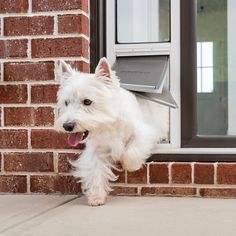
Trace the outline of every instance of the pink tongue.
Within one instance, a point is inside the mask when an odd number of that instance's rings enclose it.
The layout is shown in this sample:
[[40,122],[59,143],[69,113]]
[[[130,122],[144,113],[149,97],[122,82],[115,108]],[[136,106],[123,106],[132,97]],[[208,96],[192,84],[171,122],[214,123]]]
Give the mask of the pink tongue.
[[75,147],[81,142],[83,137],[83,133],[82,132],[79,132],[75,133],[71,133],[69,136],[68,141],[69,145],[73,146],[74,147]]

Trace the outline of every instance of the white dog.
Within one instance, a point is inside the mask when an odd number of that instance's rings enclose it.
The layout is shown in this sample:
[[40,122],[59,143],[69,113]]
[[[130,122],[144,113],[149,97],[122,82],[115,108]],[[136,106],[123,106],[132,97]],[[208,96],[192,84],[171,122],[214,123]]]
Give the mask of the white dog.
[[124,169],[131,171],[135,171],[142,167],[148,157],[150,156],[155,145],[161,137],[166,136],[168,128],[168,108],[156,104],[143,99],[137,98],[131,93],[121,88],[119,81],[111,69],[106,59],[102,58],[99,63],[94,74],[88,74],[77,72],[64,62],[60,61],[57,69],[61,84],[58,94],[59,117],[56,122],[57,129],[61,131],[65,131],[70,133],[68,141],[71,146],[76,146],[82,143],[86,143],[86,147],[78,160],[72,163],[75,168],[74,176],[79,178],[81,182],[83,191],[88,198],[88,203],[93,206],[101,205],[105,203],[108,194],[111,190],[109,182],[117,179],[112,170],[117,162],[121,163]]

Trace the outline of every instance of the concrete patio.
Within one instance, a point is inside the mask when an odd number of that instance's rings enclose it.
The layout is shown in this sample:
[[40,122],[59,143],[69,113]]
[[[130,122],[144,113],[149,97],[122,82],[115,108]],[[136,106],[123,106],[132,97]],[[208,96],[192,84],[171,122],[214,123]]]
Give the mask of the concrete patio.
[[154,236],[160,235],[167,236],[171,235],[192,236],[197,236],[202,235],[213,236],[232,236],[236,234],[236,200],[232,199],[210,199],[190,198],[156,197],[111,197],[107,205],[100,207],[93,207],[87,206],[85,197],[70,196],[40,195],[0,195],[0,235],[9,236],[90,236],[94,235],[99,236],[145,236],[143,235]]

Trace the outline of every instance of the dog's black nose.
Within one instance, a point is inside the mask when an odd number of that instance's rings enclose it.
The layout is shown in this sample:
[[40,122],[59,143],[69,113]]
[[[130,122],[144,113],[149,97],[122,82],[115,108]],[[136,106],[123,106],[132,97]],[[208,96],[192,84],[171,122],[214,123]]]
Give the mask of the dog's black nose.
[[63,127],[65,130],[70,132],[73,131],[73,130],[75,126],[75,122],[67,122],[69,123],[65,123],[64,122]]

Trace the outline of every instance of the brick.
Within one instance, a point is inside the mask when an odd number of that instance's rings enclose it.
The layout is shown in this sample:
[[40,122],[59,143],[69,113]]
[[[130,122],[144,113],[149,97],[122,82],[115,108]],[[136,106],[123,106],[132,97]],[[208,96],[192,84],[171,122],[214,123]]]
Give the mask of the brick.
[[194,183],[199,184],[214,184],[214,166],[211,164],[195,164],[194,167]]
[[141,195],[159,195],[182,196],[195,196],[196,194],[196,189],[194,188],[189,188],[171,187],[142,187],[141,191]]
[[68,173],[74,168],[71,165],[69,161],[71,160],[72,161],[77,160],[79,156],[79,154],[75,153],[59,153],[58,156],[58,172],[61,173]]
[[30,191],[34,193],[54,193],[73,194],[77,194],[81,192],[80,184],[78,182],[74,177],[70,176],[63,176],[58,175],[54,176],[31,176],[30,179]]
[[2,153],[0,153],[0,172],[1,174],[1,170],[2,166],[1,167],[2,161]]
[[87,58],[88,56],[88,41],[83,38],[77,37],[71,37],[67,38],[60,38],[48,39],[50,38],[44,39],[32,39],[32,57],[37,58],[58,57],[77,57],[82,56]]
[[76,10],[80,9],[87,12],[88,10],[88,0],[47,0],[32,0],[32,9],[34,12],[38,12],[57,11],[72,10]]
[[192,182],[191,173],[191,165],[189,164],[180,164],[174,163],[171,168],[172,178],[172,183],[181,184],[190,184]]
[[4,66],[4,80],[7,81],[43,81],[54,80],[54,62],[53,62],[47,61],[49,62],[15,62],[5,63]]
[[26,85],[0,85],[0,103],[5,104],[11,104],[26,103],[27,99],[27,89]]
[[114,183],[125,183],[125,171],[124,171],[122,166],[119,162],[116,167],[118,169],[114,169],[112,170],[115,175],[119,177],[118,178],[115,182],[114,180]]
[[0,130],[0,148],[27,148],[28,141],[27,130],[9,130],[5,129],[7,130]]
[[90,69],[90,68],[89,64],[83,61],[66,61],[66,63],[70,64],[72,68],[73,68],[78,71],[85,73],[89,73]]
[[118,179],[115,181],[113,182],[116,183],[125,183],[125,171],[120,171],[122,172],[115,170],[113,170],[113,172],[117,177],[118,175]]
[[1,0],[0,3],[0,13],[26,13],[28,10],[28,0]]
[[203,188],[199,190],[200,194],[200,196],[204,197],[219,198],[236,198],[236,189],[225,188],[219,189],[221,188]]
[[36,16],[32,17],[6,17],[4,20],[4,35],[7,36],[13,36],[32,35],[49,35],[53,34],[54,28],[54,18],[51,16]]
[[111,195],[138,195],[138,188],[136,187],[124,187],[116,186],[112,186],[113,192],[112,190]]
[[28,107],[12,107],[8,108],[4,108],[4,122],[5,126],[53,126],[54,122],[54,112],[53,108],[49,107],[40,107],[36,108]]
[[58,32],[61,34],[77,33],[82,34],[80,33],[87,35],[88,37],[89,33],[88,31],[89,29],[89,21],[87,17],[83,15],[76,15],[72,14],[74,15],[59,15],[58,18]]
[[[67,148],[65,149],[72,148],[68,143],[68,134],[66,133],[59,133],[54,130],[44,130],[36,129],[31,131],[31,144],[33,148],[58,148],[60,149]],[[83,148],[83,145],[82,145],[78,148],[73,148],[76,149]]]
[[147,168],[148,167],[144,166],[142,168],[136,171],[132,172],[127,172],[127,181],[128,183],[137,184],[146,184],[147,182]]
[[4,170],[7,171],[17,171],[36,172],[53,172],[54,170],[53,157],[53,153],[48,152],[46,153],[24,153],[19,152],[15,153],[5,153],[4,156]]
[[236,164],[218,164],[217,169],[217,183],[220,184],[236,184]]
[[154,163],[156,164],[150,164],[149,167],[149,177],[150,183],[169,183],[168,165],[169,164],[158,164]]
[[59,88],[59,85],[52,84],[49,84],[45,85],[32,85],[31,90],[31,103],[35,104],[48,103],[56,103],[57,101],[57,92]]
[[26,39],[23,39],[19,40],[0,40],[0,58],[23,58],[27,57],[27,51],[28,45],[27,47],[28,40]]
[[0,192],[5,193],[26,193],[27,191],[27,189],[26,176],[8,175],[0,175]]

